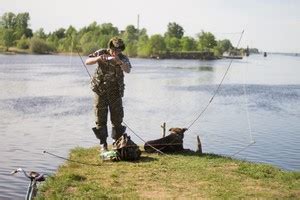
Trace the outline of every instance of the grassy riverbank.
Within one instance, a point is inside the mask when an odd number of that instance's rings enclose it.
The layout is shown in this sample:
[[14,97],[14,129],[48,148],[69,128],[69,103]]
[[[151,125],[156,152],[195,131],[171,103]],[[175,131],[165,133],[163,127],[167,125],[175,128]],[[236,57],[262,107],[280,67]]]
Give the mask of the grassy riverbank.
[[70,152],[70,158],[77,161],[98,164],[100,166],[91,166],[79,164],[72,162],[67,162],[58,169],[55,175],[47,179],[47,182],[41,187],[38,199],[113,199],[117,198],[136,199],[167,199],[171,198],[180,199],[185,198],[189,199],[210,198],[230,199],[234,198],[293,199],[299,198],[300,194],[300,172],[287,172],[271,166],[262,164],[256,164],[219,156],[207,154],[200,156],[194,153],[189,153],[166,156],[142,153],[142,159],[138,162],[102,162],[99,157],[99,152],[97,148],[84,149],[82,148],[76,148]]

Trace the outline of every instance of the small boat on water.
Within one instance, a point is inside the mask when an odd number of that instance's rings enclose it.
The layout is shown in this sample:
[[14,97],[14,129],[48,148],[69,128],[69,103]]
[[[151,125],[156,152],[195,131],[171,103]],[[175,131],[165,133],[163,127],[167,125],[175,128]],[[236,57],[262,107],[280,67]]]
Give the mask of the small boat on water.
[[243,59],[243,56],[241,54],[230,52],[225,52],[224,54],[223,52],[222,58],[229,59]]

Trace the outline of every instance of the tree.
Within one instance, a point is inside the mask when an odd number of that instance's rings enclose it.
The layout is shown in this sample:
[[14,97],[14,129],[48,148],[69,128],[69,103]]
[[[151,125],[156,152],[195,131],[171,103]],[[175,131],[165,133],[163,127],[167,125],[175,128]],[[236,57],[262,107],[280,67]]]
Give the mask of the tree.
[[176,38],[177,37],[172,37],[166,36],[164,39],[164,41],[166,45],[167,50],[170,51],[180,51],[181,49],[180,39]]
[[61,28],[57,30],[52,33],[53,35],[57,36],[58,39],[61,39],[65,37],[65,31],[67,31],[63,28]]
[[6,29],[13,29],[15,28],[16,20],[16,16],[15,14],[11,12],[6,12],[8,13],[4,13],[1,18],[1,25]]
[[148,38],[147,31],[145,28],[141,28],[143,29],[139,29],[139,33],[138,31],[139,37],[143,36],[147,36]]
[[70,25],[65,32],[65,36],[68,37],[75,37],[77,33],[77,31],[74,27]]
[[6,52],[7,51],[9,50],[9,46],[10,48],[14,43],[15,39],[14,37],[14,33],[13,29],[9,28],[5,29],[4,28],[2,38],[3,44],[6,48]]
[[5,28],[6,29],[12,29],[14,33],[14,36],[16,40],[20,39],[24,34],[25,36],[26,37],[32,37],[32,30],[28,28],[28,22],[30,19],[29,13],[28,12],[22,13],[20,13],[16,15],[14,13],[10,12],[3,14],[2,18],[1,19],[1,26]]
[[32,31],[32,30],[28,28],[28,21],[30,20],[30,16],[28,12],[24,12],[26,13],[19,13],[15,18],[15,31],[17,35],[16,34],[17,39],[18,39],[24,35],[28,38],[33,36]]
[[[119,31],[117,27],[114,27],[112,23],[104,23],[100,25],[99,30],[101,35],[105,35],[116,36],[119,34]],[[94,28],[97,29],[97,28],[98,27]]]
[[129,25],[125,28],[125,32],[123,34],[124,41],[127,43],[130,42],[137,41],[139,36],[139,32],[138,29],[136,29],[133,25]]
[[137,45],[137,55],[140,57],[146,57],[150,56],[151,52],[150,46],[149,43],[149,38],[147,34],[143,35],[142,34],[139,38]]
[[63,51],[68,52],[73,52],[77,47],[78,40],[77,39],[77,31],[73,26],[69,26],[65,32],[65,38],[62,39],[62,45]]
[[218,46],[220,46],[224,52],[226,51],[230,51],[229,50],[234,48],[231,42],[229,41],[231,40],[226,39],[218,41]]
[[56,35],[49,34],[49,35],[46,40],[46,42],[51,48],[54,52],[58,50],[59,42],[60,44],[59,40]]
[[233,49],[233,47],[230,41],[231,40],[225,39],[223,40],[218,41],[216,46],[214,47],[214,51],[215,55],[220,56],[224,53],[224,52],[229,51],[232,49]]
[[194,38],[185,36],[186,37],[181,38],[180,43],[181,41],[181,47],[182,51],[195,51],[197,46],[196,42]]
[[149,38],[147,34],[147,32],[145,28],[144,28],[140,30],[139,31],[139,35],[137,45],[137,56],[142,57],[149,57],[151,55],[151,51],[149,43]]
[[136,56],[137,54],[137,46],[139,35],[139,30],[137,29],[132,25],[128,25],[125,29],[125,30],[122,35],[122,39],[123,37],[125,44],[126,42],[126,46],[125,53],[129,56]]
[[199,38],[198,45],[198,49],[202,51],[209,51],[209,50],[214,48],[217,44],[216,39],[215,41],[215,36],[211,33],[210,32],[206,32],[202,31],[199,35],[198,33],[198,40]]
[[99,37],[95,37],[95,35],[93,31],[88,31],[90,32],[86,32],[81,38],[79,42],[80,42],[80,45],[82,50],[84,54],[88,54],[99,49],[99,45],[97,43],[97,39],[99,39]]
[[47,37],[46,33],[45,33],[43,28],[38,29],[36,32],[35,31],[33,35],[36,37],[43,39],[46,39]]
[[167,36],[172,38],[173,37],[180,39],[181,39],[184,34],[184,29],[178,24],[174,22],[173,23],[169,23],[168,26],[166,34],[165,32],[165,37]]
[[96,43],[98,44],[98,48],[106,48],[108,47],[108,43],[112,36],[108,35],[99,35],[101,36],[97,37],[97,41]]
[[166,50],[166,46],[164,40],[164,38],[159,34],[154,34],[156,35],[152,35],[149,40],[149,48],[151,49],[151,53],[154,54],[159,54],[165,51]]
[[26,13],[21,13],[17,14],[15,21],[15,24],[16,28],[19,28],[24,30],[28,28],[28,21],[30,20],[30,16],[28,12],[24,12]]
[[85,28],[87,29],[86,32],[92,31],[95,31],[98,27],[97,22],[96,21],[92,22],[92,23],[88,25],[89,26]]
[[[29,13],[25,12],[26,13],[20,13],[16,15],[15,14],[11,12],[7,12],[2,15],[1,19],[0,26],[3,30],[2,31],[2,42],[4,46],[5,46],[7,50],[13,45],[17,42],[17,45],[23,48],[24,48],[29,45],[26,45],[26,40],[25,38],[32,37],[32,30],[28,28],[28,22],[30,19]],[[22,36],[23,38],[21,41]]]
[[28,49],[29,47],[29,39],[24,36],[26,35],[23,35],[17,42],[17,47],[21,49]]

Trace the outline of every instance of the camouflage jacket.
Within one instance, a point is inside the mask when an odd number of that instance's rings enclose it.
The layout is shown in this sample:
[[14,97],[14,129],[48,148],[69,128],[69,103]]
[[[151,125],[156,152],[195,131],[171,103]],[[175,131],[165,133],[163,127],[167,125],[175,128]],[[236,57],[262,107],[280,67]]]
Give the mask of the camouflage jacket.
[[[123,71],[120,66],[120,65],[116,64],[115,61],[111,60],[107,60],[106,62],[98,62],[98,66],[95,71],[91,84],[92,86],[92,90],[96,92],[101,84],[103,83],[107,83],[116,82],[119,88],[122,97],[123,95],[125,86],[124,81],[124,75]],[[110,55],[109,50],[107,49],[100,49],[89,55],[89,57],[96,57],[105,54]],[[126,64],[131,68],[131,65],[129,60],[128,57],[123,54],[119,55],[120,60]]]

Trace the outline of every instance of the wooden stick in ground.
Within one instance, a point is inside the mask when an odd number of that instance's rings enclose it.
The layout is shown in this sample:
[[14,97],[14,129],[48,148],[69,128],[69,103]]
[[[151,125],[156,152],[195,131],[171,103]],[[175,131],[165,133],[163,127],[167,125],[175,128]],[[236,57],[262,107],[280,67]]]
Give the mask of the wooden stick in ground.
[[161,127],[163,130],[162,136],[165,137],[166,131],[166,122],[164,122],[161,126]]
[[200,154],[202,154],[202,145],[200,139],[200,138],[197,134],[197,151],[196,152]]

